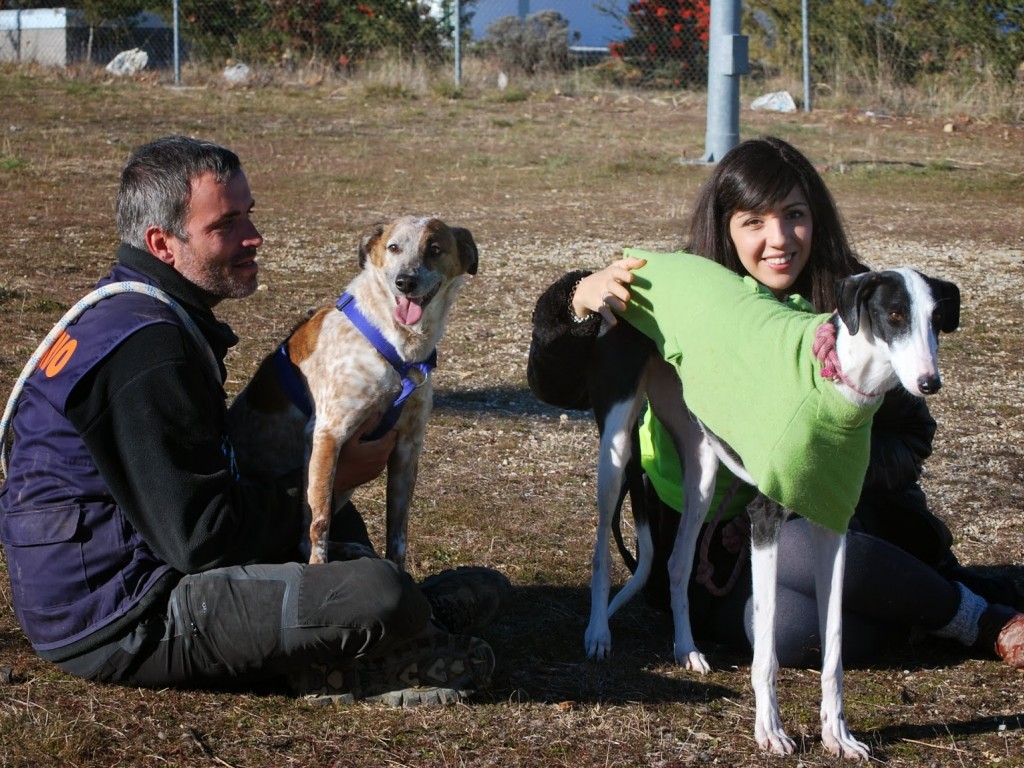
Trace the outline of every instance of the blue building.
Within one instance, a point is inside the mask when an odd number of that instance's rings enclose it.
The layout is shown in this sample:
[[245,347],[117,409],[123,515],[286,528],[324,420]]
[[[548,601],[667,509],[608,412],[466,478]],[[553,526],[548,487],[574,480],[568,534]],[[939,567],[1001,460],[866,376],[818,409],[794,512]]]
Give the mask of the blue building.
[[[479,40],[484,36],[488,27],[498,19],[508,16],[524,17],[547,10],[559,12],[569,23],[570,42],[573,46],[607,49],[608,43],[628,37],[628,30],[613,16],[596,8],[597,0],[477,0],[474,6],[475,13],[472,22],[473,38]],[[625,0],[618,3],[620,15],[624,15]],[[616,5],[606,1],[601,6]]]

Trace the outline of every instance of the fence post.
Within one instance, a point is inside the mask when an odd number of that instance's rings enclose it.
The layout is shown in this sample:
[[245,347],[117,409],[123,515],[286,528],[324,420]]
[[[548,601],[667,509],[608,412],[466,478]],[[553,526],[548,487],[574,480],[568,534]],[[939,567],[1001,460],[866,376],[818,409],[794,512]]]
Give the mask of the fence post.
[[802,54],[803,74],[804,108],[804,112],[810,112],[812,108],[811,99],[812,99],[810,79],[809,25],[809,17],[808,0],[802,0]]
[[706,129],[705,154],[701,157],[702,162],[717,162],[725,153],[739,142],[739,76],[749,72],[747,36],[740,35],[741,0],[712,0],[711,5]]
[[179,0],[173,0],[173,54],[174,84],[179,87],[181,78],[180,73],[180,49],[179,26]]
[[456,90],[461,87],[461,7],[460,0],[454,0],[454,22],[453,26],[454,32],[454,81]]

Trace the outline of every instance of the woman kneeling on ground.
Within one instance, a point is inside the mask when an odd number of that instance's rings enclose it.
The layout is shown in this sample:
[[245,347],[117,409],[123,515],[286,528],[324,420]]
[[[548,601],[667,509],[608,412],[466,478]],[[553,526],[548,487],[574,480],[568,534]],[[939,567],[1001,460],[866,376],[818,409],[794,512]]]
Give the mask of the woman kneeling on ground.
[[[956,562],[949,529],[929,508],[919,482],[923,462],[930,454],[936,425],[924,401],[899,388],[888,393],[873,420],[871,458],[861,497],[848,532],[843,604],[843,657],[847,665],[866,664],[890,647],[908,641],[915,630],[955,640],[984,656],[996,655],[1015,668],[1024,668],[1024,600],[1011,583],[973,573]],[[742,142],[723,157],[702,190],[692,214],[687,251],[709,258],[737,273],[754,277],[780,300],[804,311],[829,312],[835,307],[834,287],[837,279],[868,270],[853,253],[832,195],[808,159],[784,140],[768,137]],[[584,373],[602,318],[612,323],[629,301],[632,271],[645,262],[625,257],[596,272],[572,271],[552,284],[537,301],[527,375],[533,393],[545,403],[568,409],[590,409]],[[710,514],[723,522],[704,523],[698,554],[708,536],[707,558],[695,564],[689,589],[694,633],[748,654],[752,647],[752,605],[746,506],[755,494],[721,467]],[[784,524],[779,544],[776,643],[779,664],[789,667],[811,667],[821,662],[809,521],[793,517]],[[666,430],[647,412],[641,422],[641,463],[645,474],[646,502],[654,543],[654,564],[645,592],[650,604],[669,610],[668,563],[682,505],[682,469]]]

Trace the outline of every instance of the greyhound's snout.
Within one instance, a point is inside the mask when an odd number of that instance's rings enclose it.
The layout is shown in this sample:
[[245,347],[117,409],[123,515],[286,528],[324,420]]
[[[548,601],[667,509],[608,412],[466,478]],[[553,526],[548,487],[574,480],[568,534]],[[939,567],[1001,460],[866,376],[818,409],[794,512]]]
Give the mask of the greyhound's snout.
[[420,281],[418,275],[411,273],[403,273],[395,276],[395,285],[402,293],[407,294],[415,292],[419,285]]
[[941,387],[941,378],[937,375],[924,375],[918,378],[917,382],[920,392],[925,395],[931,395],[937,393]]

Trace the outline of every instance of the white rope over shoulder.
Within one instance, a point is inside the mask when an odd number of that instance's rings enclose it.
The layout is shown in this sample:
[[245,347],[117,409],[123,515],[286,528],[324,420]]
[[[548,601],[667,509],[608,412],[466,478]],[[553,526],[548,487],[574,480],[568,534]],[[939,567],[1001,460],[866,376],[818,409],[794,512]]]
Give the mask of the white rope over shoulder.
[[97,288],[74,304],[48,333],[25,365],[12,390],[0,423],[0,469],[6,477],[7,469],[8,431],[21,393],[28,378],[62,333],[86,311],[101,301],[123,293],[141,293],[160,300],[174,310],[190,333],[211,367],[216,379],[220,380],[220,370],[212,350],[199,328],[183,307],[162,290],[146,283],[133,281],[122,281]]

